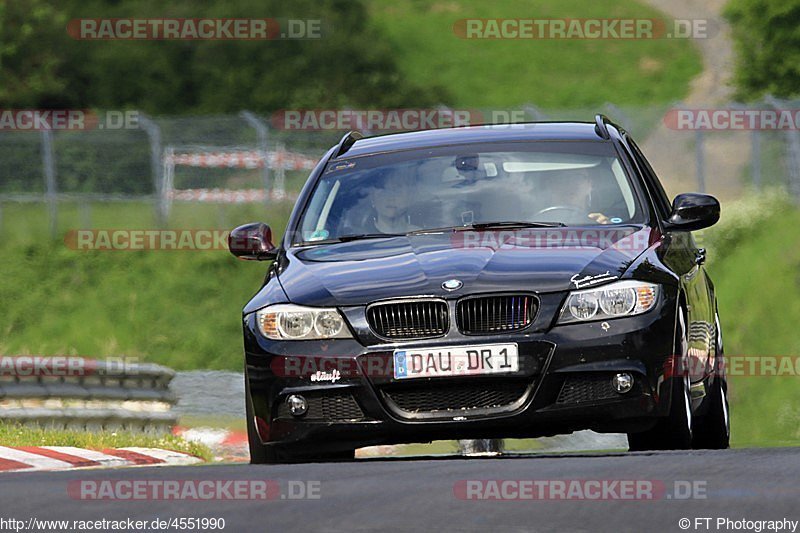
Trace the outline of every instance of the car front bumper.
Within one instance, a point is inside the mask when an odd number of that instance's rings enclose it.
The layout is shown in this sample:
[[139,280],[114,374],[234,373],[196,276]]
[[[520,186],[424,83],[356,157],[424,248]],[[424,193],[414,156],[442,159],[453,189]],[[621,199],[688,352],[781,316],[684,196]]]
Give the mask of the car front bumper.
[[[452,439],[540,437],[587,429],[603,432],[625,432],[645,430],[669,409],[670,391],[664,380],[674,352],[675,303],[673,298],[664,298],[656,308],[642,315],[612,320],[556,326],[543,331],[453,339],[447,338],[365,346],[355,339],[323,341],[268,341],[256,331],[254,315],[246,315],[244,324],[248,383],[256,426],[261,442],[268,446],[301,448],[306,452],[343,450],[371,445]],[[521,369],[513,374],[395,381],[392,369],[392,351],[401,348],[503,343],[517,343]],[[466,409],[443,409],[435,406],[458,402],[457,398],[497,398],[497,406]],[[612,388],[612,377],[622,371],[634,376],[633,390],[622,395]],[[298,394],[307,400],[308,410],[303,416],[293,416],[287,407],[287,397]],[[406,410],[410,404],[422,409]]]

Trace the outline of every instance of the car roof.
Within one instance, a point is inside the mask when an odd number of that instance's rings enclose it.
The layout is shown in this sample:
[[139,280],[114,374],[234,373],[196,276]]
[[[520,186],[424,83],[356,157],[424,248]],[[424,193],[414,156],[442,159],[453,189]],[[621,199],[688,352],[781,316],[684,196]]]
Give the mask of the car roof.
[[457,144],[467,144],[487,142],[542,141],[599,141],[610,142],[598,134],[595,123],[581,122],[538,122],[528,123],[457,127],[388,134],[359,139],[339,158],[351,158],[376,153]]

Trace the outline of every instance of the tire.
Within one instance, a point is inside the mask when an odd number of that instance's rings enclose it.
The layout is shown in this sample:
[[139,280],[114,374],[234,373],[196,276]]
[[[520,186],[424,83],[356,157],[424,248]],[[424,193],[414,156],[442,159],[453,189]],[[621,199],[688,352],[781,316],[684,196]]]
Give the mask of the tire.
[[717,377],[712,386],[708,400],[710,403],[706,414],[696,419],[696,426],[694,431],[693,448],[698,449],[727,449],[730,445],[730,423],[727,396],[727,386],[723,379]]
[[[693,444],[693,421],[689,383],[689,375],[670,378],[672,394],[668,416],[660,418],[654,427],[646,431],[628,434],[629,451],[668,450],[682,450],[691,449]],[[682,357],[686,357],[688,353],[688,345],[684,311],[681,309],[678,315],[678,320],[676,336],[676,346],[680,346],[680,353]]]
[[714,381],[709,392],[709,396],[706,400],[709,404],[706,413],[701,417],[697,417],[695,421],[693,447],[697,449],[726,449],[730,447],[730,415],[727,397],[727,382],[723,371],[724,365],[719,362],[723,360],[723,352],[719,322],[718,316],[716,320],[717,332],[716,355],[715,362],[717,368]]
[[642,432],[628,434],[629,451],[672,450],[684,450],[691,449],[693,444],[691,405],[688,388],[683,378],[673,378],[672,393],[672,398],[669,415],[659,420],[655,426],[649,430]]

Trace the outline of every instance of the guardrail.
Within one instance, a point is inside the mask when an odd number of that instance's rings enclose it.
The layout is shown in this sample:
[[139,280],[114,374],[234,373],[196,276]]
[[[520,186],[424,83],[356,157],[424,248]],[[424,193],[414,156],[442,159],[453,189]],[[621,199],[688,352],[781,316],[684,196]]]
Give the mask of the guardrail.
[[168,432],[176,425],[177,415],[171,410],[177,399],[168,387],[176,372],[160,365],[131,363],[124,360],[97,360],[78,357],[14,357],[0,356],[0,420],[30,425],[38,425],[63,429],[104,430],[118,429],[139,432]]

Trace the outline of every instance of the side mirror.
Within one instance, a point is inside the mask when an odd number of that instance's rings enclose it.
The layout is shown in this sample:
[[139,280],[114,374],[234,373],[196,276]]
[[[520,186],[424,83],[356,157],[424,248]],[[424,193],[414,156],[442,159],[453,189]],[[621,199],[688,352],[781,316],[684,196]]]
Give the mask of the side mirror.
[[675,197],[672,208],[672,213],[667,221],[669,230],[689,231],[693,231],[709,227],[716,223],[719,219],[720,215],[720,205],[717,199],[710,195],[698,193],[684,193]]
[[252,223],[237,227],[229,233],[228,241],[229,251],[235,256],[244,260],[273,260],[277,255],[277,249],[272,241],[272,234],[271,229],[266,223]]

